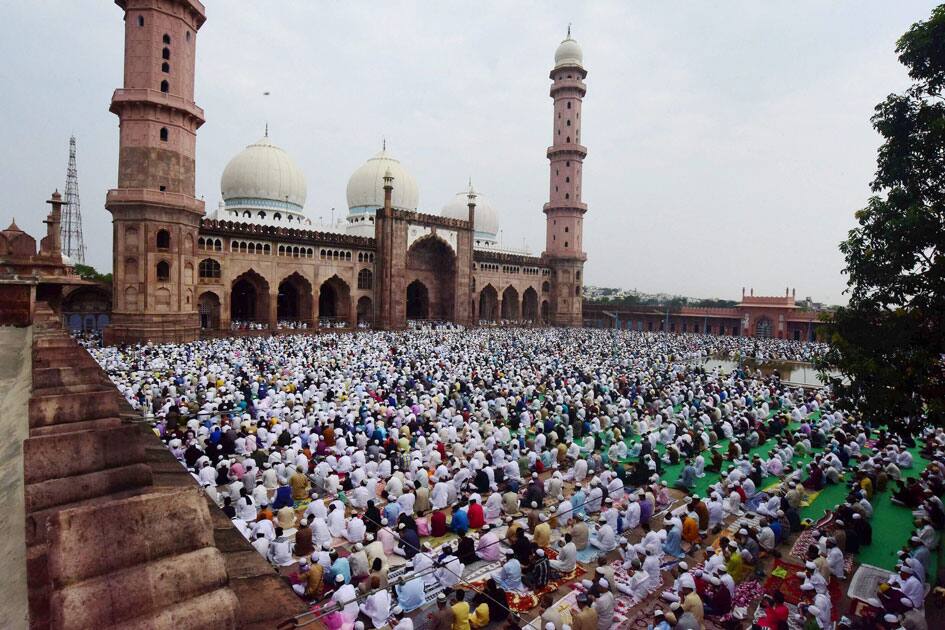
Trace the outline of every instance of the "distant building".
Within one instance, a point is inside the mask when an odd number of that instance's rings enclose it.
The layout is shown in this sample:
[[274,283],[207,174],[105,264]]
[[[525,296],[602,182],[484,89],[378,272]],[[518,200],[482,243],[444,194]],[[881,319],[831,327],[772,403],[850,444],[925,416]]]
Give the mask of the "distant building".
[[706,308],[683,306],[674,310],[667,306],[623,306],[599,302],[584,302],[583,313],[585,326],[643,331],[658,331],[805,340],[815,340],[825,324],[820,317],[825,311],[816,307],[808,300],[803,305],[795,302],[795,291],[786,289],[784,296],[755,296],[753,289],[746,295],[743,288],[741,300],[736,306],[729,308]]

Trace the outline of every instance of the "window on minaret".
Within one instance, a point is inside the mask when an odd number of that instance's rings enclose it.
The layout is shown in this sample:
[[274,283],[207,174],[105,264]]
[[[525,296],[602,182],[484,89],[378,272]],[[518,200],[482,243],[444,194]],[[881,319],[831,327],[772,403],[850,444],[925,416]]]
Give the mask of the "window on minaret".
[[569,193],[565,193],[565,199],[569,199]]
[[[163,62],[161,67],[163,73],[169,73],[170,71],[170,67],[168,62]],[[570,125],[570,120],[569,123]]]
[[566,143],[570,143],[571,142],[570,137],[566,137]]
[[566,121],[566,126],[570,127],[571,125],[571,121],[570,119]]
[[170,52],[169,48],[165,47],[162,51],[162,59],[167,60],[171,59],[170,58]]
[[160,261],[156,267],[156,276],[158,280],[165,281],[169,279],[170,275],[170,267],[168,262],[164,261]]
[[566,176],[566,183],[569,183],[570,181],[570,177],[568,176]]
[[139,15],[137,19],[137,22],[139,27],[143,27],[145,23],[145,19],[143,15]]
[[569,231],[569,229],[566,225],[564,229],[565,233],[568,233]]
[[567,109],[571,109],[572,108],[572,104],[569,100],[567,103]]
[[167,128],[163,126],[160,130],[160,140],[166,142],[168,141],[169,133]]
[[569,244],[569,242],[567,241],[565,241],[564,247],[567,248]]
[[171,44],[171,39],[169,35],[165,33],[163,36],[163,43],[167,45]]
[[166,80],[162,80],[162,81],[160,85],[160,91],[164,93],[168,93],[169,91],[169,82]]

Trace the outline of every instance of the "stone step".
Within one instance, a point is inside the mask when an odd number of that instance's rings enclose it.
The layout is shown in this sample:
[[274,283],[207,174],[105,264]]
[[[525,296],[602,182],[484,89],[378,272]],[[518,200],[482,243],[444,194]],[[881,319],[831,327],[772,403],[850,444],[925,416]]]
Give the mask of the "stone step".
[[111,416],[117,416],[122,412],[120,395],[114,390],[103,390],[99,391],[70,394],[36,396],[32,397],[29,403],[29,418],[31,427],[70,423]]
[[40,437],[88,431],[93,430],[111,430],[126,425],[125,421],[118,417],[107,417],[64,424],[46,426],[42,427],[35,427],[30,430],[30,437]]
[[49,527],[49,563],[50,581],[55,589],[169,556],[182,554],[214,545],[210,517],[201,491],[195,487],[188,489],[160,489],[128,498],[59,511],[51,520]]
[[24,458],[29,464],[23,474],[26,485],[144,462],[145,458],[144,442],[135,426],[127,425],[108,430],[78,431],[59,435],[30,437],[23,442]]
[[140,463],[121,467],[99,470],[85,474],[49,480],[25,486],[26,511],[28,514],[58,506],[152,485],[152,471],[146,464]]
[[[66,586],[52,595],[50,604],[54,626],[65,628],[87,628],[108,627],[157,612],[164,608],[173,608],[182,602],[225,588],[228,582],[226,567],[222,554],[212,546],[191,552],[170,556],[154,561],[136,565]],[[97,604],[90,606],[89,601]]]
[[27,546],[42,544],[48,544],[48,522],[63,511],[76,509],[93,508],[111,503],[116,500],[122,500],[131,498],[147,493],[147,488],[130,490],[58,506],[26,515],[26,542]]

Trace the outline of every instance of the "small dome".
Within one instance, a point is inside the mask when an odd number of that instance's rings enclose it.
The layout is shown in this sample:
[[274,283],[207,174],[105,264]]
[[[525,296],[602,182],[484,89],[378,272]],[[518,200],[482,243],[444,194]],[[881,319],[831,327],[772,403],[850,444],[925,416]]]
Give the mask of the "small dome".
[[555,68],[566,66],[575,66],[583,68],[583,54],[580,46],[569,34],[567,38],[561,42],[555,53]]
[[68,267],[75,267],[75,261],[69,256],[62,252],[61,256],[62,264]]
[[393,178],[392,206],[398,209],[412,211],[418,209],[418,187],[412,175],[401,165],[400,161],[390,156],[385,147],[354,172],[349,179],[346,192],[350,215],[367,213],[372,214],[378,208],[384,206],[384,176],[388,171]]
[[304,205],[306,200],[306,184],[302,173],[288,154],[282,149],[273,144],[267,136],[250,145],[230,161],[224,170],[221,180],[221,193],[225,201],[241,198],[260,199],[287,202],[301,209]]
[[469,188],[465,191],[459,192],[441,209],[441,216],[464,220],[468,220],[468,196],[471,192],[475,197],[475,239],[481,241],[496,242],[498,234],[498,214],[490,202],[484,197],[474,191],[470,182]]

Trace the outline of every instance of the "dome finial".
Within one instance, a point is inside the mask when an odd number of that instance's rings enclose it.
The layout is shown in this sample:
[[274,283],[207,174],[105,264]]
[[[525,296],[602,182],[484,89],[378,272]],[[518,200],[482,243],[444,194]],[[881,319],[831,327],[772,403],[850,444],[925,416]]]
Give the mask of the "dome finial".
[[267,120],[265,124],[264,137],[268,137],[268,122]]
[[384,136],[382,136],[382,151],[386,151],[386,137]]
[[571,23],[569,22],[567,30],[567,38],[570,39],[571,35]]

